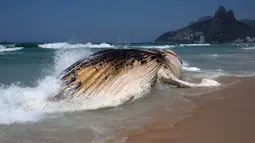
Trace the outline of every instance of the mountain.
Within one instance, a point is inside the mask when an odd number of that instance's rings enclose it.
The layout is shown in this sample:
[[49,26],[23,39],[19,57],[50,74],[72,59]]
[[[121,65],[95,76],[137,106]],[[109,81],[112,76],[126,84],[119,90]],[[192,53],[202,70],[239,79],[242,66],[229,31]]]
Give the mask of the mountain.
[[191,26],[191,25],[196,23],[201,22],[212,19],[214,17],[210,16],[204,16],[202,17],[201,17],[194,21],[192,21],[187,25],[190,26]]
[[250,26],[255,29],[255,20],[243,19],[241,20],[240,21]]
[[175,44],[186,43],[194,43],[201,42],[201,37],[203,37],[204,41],[202,42],[211,43],[221,43],[232,42],[236,40],[237,39],[246,39],[246,37],[255,37],[255,30],[249,25],[244,22],[236,20],[234,13],[232,10],[226,11],[226,9],[222,6],[220,6],[216,11],[213,17],[210,18],[209,16],[200,18],[201,19],[191,23],[186,27],[181,28],[174,31],[167,32],[158,37],[155,41],[156,42],[166,42]]

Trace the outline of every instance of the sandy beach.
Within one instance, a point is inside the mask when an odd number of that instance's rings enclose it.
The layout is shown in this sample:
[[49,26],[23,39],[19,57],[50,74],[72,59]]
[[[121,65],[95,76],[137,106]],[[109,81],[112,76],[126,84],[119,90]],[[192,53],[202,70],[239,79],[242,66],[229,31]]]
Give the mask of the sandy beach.
[[165,117],[160,120],[160,118],[153,122],[146,125],[141,129],[129,132],[126,137],[122,138],[122,142],[133,143],[168,143],[172,142],[177,143],[236,143],[251,143],[255,142],[255,138],[254,134],[255,130],[255,103],[254,105],[255,97],[254,91],[255,83],[255,77],[246,77],[244,78],[238,78],[239,82],[238,83],[225,88],[221,90],[215,91],[192,99],[196,104],[196,108],[189,112],[187,117],[186,117],[175,124],[171,124],[166,122]]

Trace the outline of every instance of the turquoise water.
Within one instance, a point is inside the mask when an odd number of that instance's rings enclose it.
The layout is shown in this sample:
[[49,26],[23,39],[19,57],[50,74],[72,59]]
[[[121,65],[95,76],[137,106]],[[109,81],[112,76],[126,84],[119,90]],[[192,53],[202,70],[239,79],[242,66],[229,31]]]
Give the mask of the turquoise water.
[[[20,82],[21,84],[26,85],[32,86],[38,78],[41,78],[54,70],[54,60],[58,51],[62,51],[64,50],[72,52],[73,51],[82,51],[89,54],[90,53],[107,48],[170,48],[177,52],[182,59],[190,66],[186,67],[197,67],[195,68],[185,68],[189,71],[199,72],[200,71],[195,69],[198,68],[202,71],[208,71],[208,74],[215,72],[215,77],[219,74],[249,75],[252,75],[254,72],[254,67],[255,61],[254,57],[255,49],[255,45],[251,44],[239,45],[234,45],[230,44],[222,45],[199,46],[195,45],[194,46],[176,45],[168,45],[160,44],[162,45],[144,44],[118,44],[114,45],[106,44],[95,44],[95,49],[92,44],[65,44],[62,43],[58,44],[50,44],[42,46],[34,44],[29,44],[25,45],[15,44],[18,46],[25,46],[21,49],[19,49],[12,51],[5,51],[6,48],[0,48],[0,65],[1,63],[0,72],[0,84],[11,84],[16,82]],[[77,59],[74,57],[67,57],[67,59]],[[7,48],[9,49],[16,49],[15,48]]]
[[[50,94],[55,92],[58,88],[58,83],[56,78],[59,73],[74,62],[99,50],[110,48],[153,48],[158,49],[165,48],[169,48],[177,52],[184,62],[184,72],[186,80],[209,78],[217,80],[218,77],[227,76],[253,76],[255,73],[255,44],[247,44],[201,45],[178,45],[156,44],[129,44],[85,43],[81,44],[57,43],[51,43],[47,44],[24,44],[0,45],[0,121],[0,139],[9,142],[13,141],[13,135],[18,140],[36,142],[36,138],[46,142],[51,140],[43,140],[43,137],[50,136],[64,142],[69,140],[64,136],[67,134],[78,134],[74,131],[79,130],[87,134],[86,141],[98,141],[110,136],[123,128],[140,125],[151,120],[151,116],[150,112],[155,108],[159,108],[163,107],[172,111],[188,101],[180,96],[179,92],[188,92],[170,89],[162,85],[153,90],[152,94],[148,97],[132,104],[104,110],[86,111],[86,107],[72,103],[73,104],[59,102],[54,104],[48,104],[45,100]],[[19,135],[24,131],[27,136]],[[195,92],[202,92],[200,90]]]

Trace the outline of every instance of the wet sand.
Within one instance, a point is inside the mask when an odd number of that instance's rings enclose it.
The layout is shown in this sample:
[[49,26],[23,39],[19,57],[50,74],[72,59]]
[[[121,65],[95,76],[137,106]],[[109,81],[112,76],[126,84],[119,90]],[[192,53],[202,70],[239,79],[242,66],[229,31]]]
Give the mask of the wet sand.
[[133,143],[172,143],[170,142],[179,143],[250,143],[254,143],[255,141],[255,79],[254,77],[247,77],[243,78],[238,78],[240,82],[220,90],[205,94],[205,95],[197,97],[191,99],[196,103],[196,108],[190,112],[186,114],[184,119],[182,119],[175,124],[171,124],[171,121],[167,122],[164,116],[161,121],[159,116],[156,121],[154,121],[146,125],[142,128],[134,131],[128,132],[128,134],[121,137],[122,142]]

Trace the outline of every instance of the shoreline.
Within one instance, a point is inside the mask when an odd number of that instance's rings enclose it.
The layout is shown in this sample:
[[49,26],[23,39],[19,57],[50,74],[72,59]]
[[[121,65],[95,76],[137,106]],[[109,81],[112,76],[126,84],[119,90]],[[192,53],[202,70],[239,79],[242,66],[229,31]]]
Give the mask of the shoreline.
[[255,131],[255,114],[255,104],[252,103],[255,101],[255,93],[253,97],[253,90],[255,86],[255,77],[233,77],[240,81],[232,85],[227,85],[227,87],[207,93],[205,93],[201,96],[184,96],[195,104],[194,108],[190,107],[190,110],[183,114],[182,115],[177,122],[167,121],[167,115],[158,116],[150,123],[143,126],[139,129],[128,131],[120,136],[107,142],[145,143],[154,143],[158,142],[162,143],[175,142],[186,143],[222,142],[226,143],[245,142],[255,142],[255,137],[253,134]]

